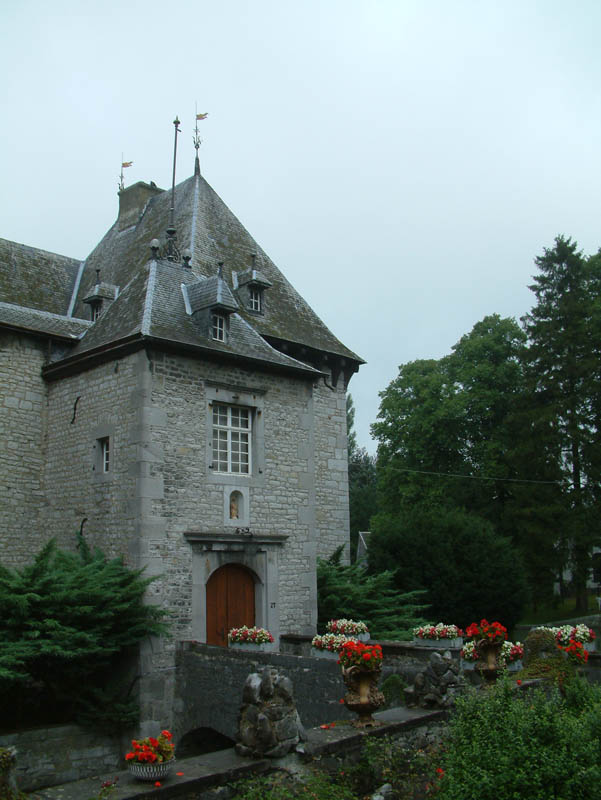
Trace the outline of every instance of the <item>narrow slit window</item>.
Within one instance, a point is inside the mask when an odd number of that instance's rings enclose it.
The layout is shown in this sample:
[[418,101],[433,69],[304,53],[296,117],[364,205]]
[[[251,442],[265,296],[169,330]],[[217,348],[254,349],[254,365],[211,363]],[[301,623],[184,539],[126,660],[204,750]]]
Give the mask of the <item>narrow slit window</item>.
[[110,444],[110,437],[104,437],[98,440],[100,449],[100,469],[102,473],[108,473],[110,470],[111,459]]

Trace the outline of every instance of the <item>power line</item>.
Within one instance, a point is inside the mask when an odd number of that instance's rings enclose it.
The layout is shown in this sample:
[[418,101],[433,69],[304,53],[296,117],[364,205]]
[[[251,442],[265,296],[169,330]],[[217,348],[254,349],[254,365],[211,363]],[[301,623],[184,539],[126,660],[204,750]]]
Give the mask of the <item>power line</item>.
[[488,481],[499,481],[521,483],[528,483],[552,485],[560,485],[561,481],[550,481],[527,479],[506,478],[498,477],[480,476],[430,471],[396,467],[395,470],[409,472],[419,474],[433,475],[443,477],[448,477]]

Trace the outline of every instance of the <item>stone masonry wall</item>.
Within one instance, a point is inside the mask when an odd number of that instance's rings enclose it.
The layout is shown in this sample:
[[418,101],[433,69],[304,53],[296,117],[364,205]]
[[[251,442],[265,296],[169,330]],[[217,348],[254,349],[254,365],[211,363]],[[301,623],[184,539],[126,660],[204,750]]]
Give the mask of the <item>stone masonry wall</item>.
[[25,731],[21,733],[0,734],[0,747],[17,747],[17,763],[16,772],[18,788],[22,791],[30,792],[40,788],[62,784],[114,770],[122,769],[126,742],[121,741],[116,737],[111,737],[73,725],[64,725]]
[[0,560],[4,565],[19,566],[30,560],[32,552],[32,536],[38,528],[38,516],[44,502],[43,473],[45,450],[44,434],[46,409],[46,387],[41,377],[41,368],[45,361],[45,343],[41,340],[9,333],[1,333],[0,339],[0,480],[2,499],[0,503]]
[[[135,467],[137,446],[138,395],[140,353],[49,383],[48,426],[48,443],[45,478],[46,506],[44,513],[44,525],[64,548],[74,548],[76,534],[85,518],[83,535],[92,547],[99,546],[111,557],[123,554],[135,566],[132,556],[135,551],[134,531],[136,482]],[[98,438],[110,437],[110,468],[108,473],[102,474]]]
[[314,411],[316,420],[315,435],[316,513],[317,539],[317,557],[328,558],[341,544],[345,544],[343,555],[343,563],[349,563],[350,556],[348,483],[348,454],[346,408],[346,391],[341,375],[334,391],[322,380],[318,383],[314,393]]

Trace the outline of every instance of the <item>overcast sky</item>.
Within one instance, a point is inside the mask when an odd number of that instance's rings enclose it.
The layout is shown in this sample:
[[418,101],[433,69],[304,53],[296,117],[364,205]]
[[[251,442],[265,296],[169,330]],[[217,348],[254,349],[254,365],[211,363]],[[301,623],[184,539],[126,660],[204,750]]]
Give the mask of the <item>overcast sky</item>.
[[115,220],[120,156],[135,163],[126,173],[126,184],[149,179],[166,189],[170,186],[174,116],[182,120],[178,154],[178,182],[192,175],[195,102],[209,117],[200,124],[202,174],[338,338],[367,361],[351,382],[359,444],[374,452],[368,426],[376,420],[380,393],[396,375],[400,364],[420,358],[440,358],[487,313],[520,318],[532,305],[533,258],[560,233],[573,236],[587,254],[601,247],[600,181],[601,173],[601,3],[597,0],[478,0],[216,0],[171,1],[5,0],[0,5],[0,91],[3,145],[0,151],[0,237],[83,259]]

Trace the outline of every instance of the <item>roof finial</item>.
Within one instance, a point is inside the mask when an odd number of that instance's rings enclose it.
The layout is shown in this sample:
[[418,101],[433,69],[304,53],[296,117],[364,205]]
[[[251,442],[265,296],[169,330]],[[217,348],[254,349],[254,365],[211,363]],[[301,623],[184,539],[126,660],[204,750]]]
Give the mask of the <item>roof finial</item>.
[[224,262],[223,261],[219,261],[218,264],[218,272],[217,270],[218,278],[220,278],[220,280],[223,276],[223,266]]
[[123,169],[131,167],[133,165],[133,161],[129,161],[127,162],[123,161],[123,152],[122,154],[121,169],[119,179],[119,192],[123,191],[125,187],[124,186],[124,180]]
[[180,131],[179,128],[180,122],[177,116],[173,122],[174,126],[174,146],[173,165],[172,184],[171,201],[169,225],[167,232],[168,237],[167,244],[167,259],[170,261],[179,261],[179,256],[176,241],[176,229],[174,223],[175,199],[175,186],[176,166],[177,144],[177,136]]
[[193,141],[196,152],[195,161],[195,175],[200,175],[200,167],[198,150],[200,145],[202,141],[199,136],[198,127],[198,121],[206,119],[209,113],[198,113],[197,109],[197,105],[195,103],[195,114],[196,118],[195,127],[195,132],[193,137]]

